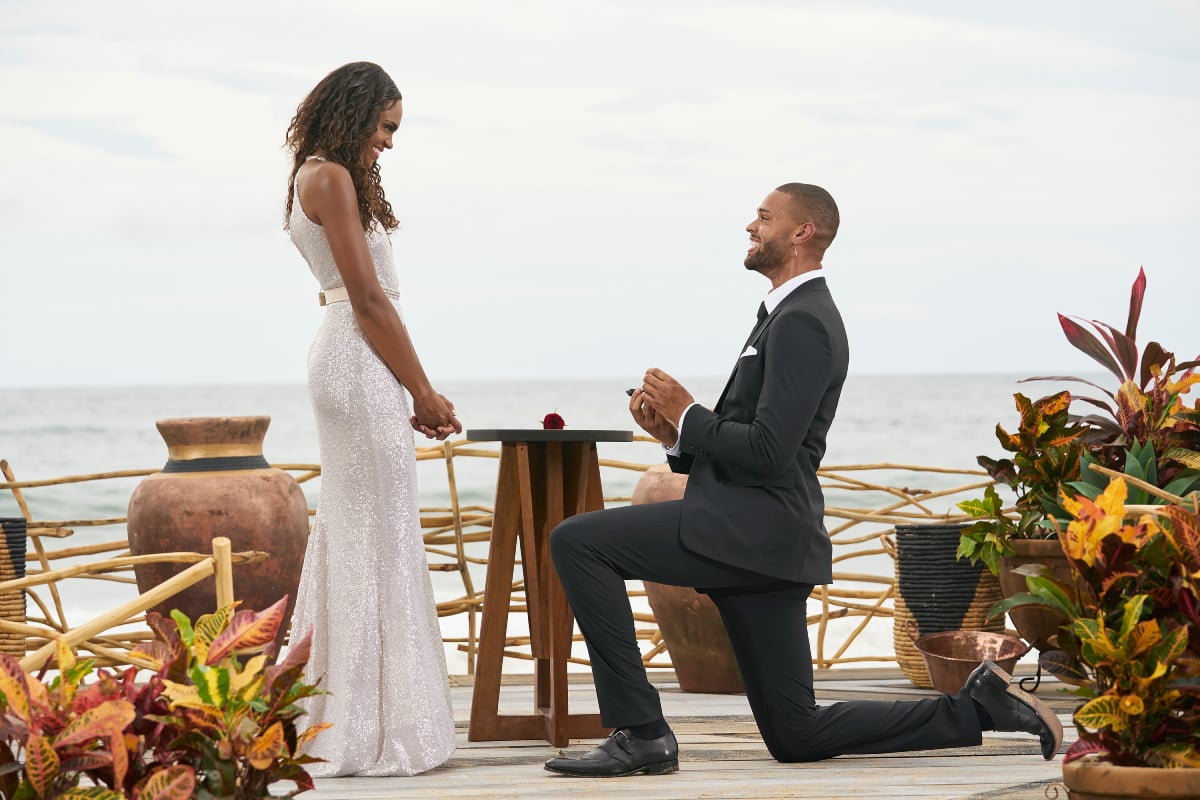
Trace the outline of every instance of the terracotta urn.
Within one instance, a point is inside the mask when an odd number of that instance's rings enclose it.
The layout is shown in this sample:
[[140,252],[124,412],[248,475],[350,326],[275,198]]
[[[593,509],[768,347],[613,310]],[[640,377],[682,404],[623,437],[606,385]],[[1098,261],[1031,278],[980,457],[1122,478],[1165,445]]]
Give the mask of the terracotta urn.
[[[136,487],[130,499],[127,525],[130,550],[133,555],[173,552],[211,553],[213,537],[229,537],[233,551],[266,551],[270,558],[256,564],[233,566],[234,595],[244,609],[260,611],[288,595],[287,622],[292,613],[309,531],[307,502],[296,480],[287,472],[270,467],[263,455],[262,443],[271,418],[264,416],[165,419],[155,423],[168,448],[169,459],[161,472],[147,477]],[[211,577],[169,598],[154,609],[165,615],[177,607],[195,621],[200,615],[214,611],[216,604],[215,582]],[[185,569],[187,564],[156,563],[135,566],[138,589],[143,593]],[[286,622],[280,629],[281,641],[288,626]]]
[[[672,662],[680,687],[683,691],[709,693],[742,693],[744,688],[733,651],[718,610],[710,598],[690,587],[678,587],[644,581],[647,597]],[[656,465],[642,475],[634,489],[631,504],[648,503],[680,499],[686,486],[687,475],[672,473],[666,465]]]
[[[1014,572],[1015,568],[1034,563],[1046,564],[1060,582],[1070,583],[1071,577],[1068,562],[1058,539],[1044,540],[1014,539],[1011,543],[1015,551],[1014,557],[1001,557],[998,576],[1001,592],[1005,598],[1028,591],[1025,576]],[[1051,649],[1049,639],[1056,634],[1066,618],[1058,612],[1043,606],[1018,606],[1007,612],[1018,633],[1040,651]]]
[[1091,758],[1083,758],[1062,765],[1063,777],[1071,800],[1128,800],[1134,798],[1165,798],[1192,799],[1200,797],[1200,768],[1181,768],[1171,769],[1147,767],[1120,766]]

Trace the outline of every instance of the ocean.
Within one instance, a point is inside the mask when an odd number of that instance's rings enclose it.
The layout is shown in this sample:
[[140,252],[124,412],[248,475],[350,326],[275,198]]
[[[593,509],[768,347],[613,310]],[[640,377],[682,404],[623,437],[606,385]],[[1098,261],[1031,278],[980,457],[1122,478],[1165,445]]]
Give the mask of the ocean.
[[[166,448],[154,425],[156,419],[193,416],[270,415],[263,454],[274,464],[318,462],[316,431],[305,386],[297,385],[41,388],[0,388],[0,459],[7,459],[18,480],[46,479],[65,475],[160,467],[166,460]],[[1019,384],[1016,375],[899,376],[865,375],[848,379],[828,444],[824,466],[887,463],[976,470],[976,455],[1002,455],[994,433],[997,422],[1011,429],[1017,422],[1012,395],[1019,391],[1035,398],[1058,388],[1043,383]],[[452,382],[437,387],[453,402],[466,429],[538,427],[544,414],[557,411],[570,427],[585,429],[633,429],[624,390],[631,384],[615,380],[574,381]],[[33,516],[40,520],[122,517],[138,478],[27,490]],[[77,624],[132,597],[134,587],[103,581],[76,582],[63,596],[70,623]],[[495,459],[455,459],[456,479],[461,503],[492,505],[495,489]],[[445,507],[449,501],[444,463],[435,459],[419,465],[419,494],[421,507]],[[889,481],[890,485],[939,489],[962,485],[968,478],[887,469],[870,472],[871,482]],[[661,450],[655,443],[600,443],[600,458],[645,463],[662,462]],[[891,629],[875,623],[849,653],[891,653]],[[606,468],[602,473],[606,497],[629,496],[640,472]],[[700,404],[711,405],[719,394],[724,377],[683,380]],[[71,546],[113,540],[124,532],[110,527],[101,529],[77,528]],[[461,595],[461,583],[450,573],[433,573],[435,592],[440,600]],[[828,505],[870,507],[859,492],[829,491]],[[892,574],[889,558],[876,555],[853,570]],[[0,491],[0,516],[20,515],[10,492]],[[316,506],[320,487],[318,479],[303,485],[310,506]],[[464,672],[465,659],[449,648],[450,673]],[[447,633],[458,633],[454,618],[442,619]],[[939,512],[949,509],[950,499],[933,508]]]

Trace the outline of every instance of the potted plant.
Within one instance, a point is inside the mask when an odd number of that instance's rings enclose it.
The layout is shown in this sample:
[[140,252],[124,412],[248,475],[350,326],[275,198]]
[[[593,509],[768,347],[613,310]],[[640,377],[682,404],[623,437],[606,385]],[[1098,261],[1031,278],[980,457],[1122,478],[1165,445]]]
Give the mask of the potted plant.
[[1070,416],[1071,395],[1066,390],[1034,401],[1019,393],[1013,395],[1020,418],[1017,430],[1011,434],[998,423],[995,432],[1002,448],[1013,454],[1011,458],[995,459],[981,455],[976,460],[998,484],[1006,485],[1015,493],[1016,503],[1008,509],[993,485],[986,488],[984,498],[961,502],[958,507],[977,520],[962,531],[958,552],[959,557],[984,562],[993,573],[1000,573],[1000,559],[1015,556],[1014,542],[1024,540],[1055,540],[1055,529],[1050,519],[1063,513],[1056,503],[1060,485],[1079,478],[1079,459],[1085,451],[1086,426]]
[[[1002,448],[1013,456],[996,460],[982,455],[977,461],[997,482],[1013,490],[1017,502],[1007,508],[993,486],[986,489],[984,497],[958,504],[977,521],[963,531],[958,556],[983,561],[997,574],[1006,597],[1025,589],[1026,575],[1056,572],[1060,578],[1068,577],[1055,532],[1068,518],[1058,498],[1062,490],[1074,498],[1089,478],[1085,471],[1091,463],[1120,471],[1180,496],[1200,484],[1200,401],[1188,408],[1183,399],[1200,379],[1192,370],[1200,361],[1177,363],[1174,355],[1152,341],[1139,352],[1136,336],[1146,285],[1145,270],[1141,270],[1131,289],[1128,317],[1124,330],[1096,321],[1082,321],[1059,315],[1060,325],[1069,342],[1112,373],[1120,383],[1112,391],[1085,379],[1071,376],[1038,376],[1024,381],[1052,380],[1084,383],[1103,392],[1099,397],[1074,396],[1065,391],[1032,401],[1020,394],[1014,395],[1021,416],[1018,430],[1011,435],[998,424],[996,432]],[[1043,651],[1064,619],[1049,610],[1017,607],[1010,616],[1021,635]],[[1081,416],[1070,412],[1074,403],[1088,404],[1095,410]],[[1129,451],[1140,448],[1132,465]],[[1144,461],[1145,453],[1153,454],[1152,464]]]
[[1059,534],[1071,578],[1064,582],[1045,575],[1028,577],[1029,591],[1002,602],[1004,609],[1035,603],[1053,607],[1071,621],[1056,637],[1069,662],[1080,665],[1082,686],[1074,691],[1084,700],[1073,715],[1079,738],[1064,756],[1064,779],[1073,796],[1142,797],[1152,787],[1155,796],[1200,797],[1200,514],[1200,493],[1139,515],[1126,506],[1129,491],[1125,479],[1117,478],[1095,497],[1062,495],[1061,502],[1071,519]]
[[[60,638],[56,662],[58,674],[48,683],[25,673],[14,658],[0,653],[0,749],[0,796],[10,800],[90,798],[94,800],[173,800],[183,798],[247,800],[270,797],[268,786],[284,779],[297,785],[289,797],[314,787],[304,765],[315,761],[303,749],[326,726],[316,726],[298,735],[295,721],[304,713],[296,702],[320,690],[302,680],[312,634],[292,645],[285,659],[270,667],[267,662],[285,612],[287,597],[262,612],[236,611],[234,603],[199,619],[194,625],[178,610],[169,620],[153,612],[147,617],[156,638],[132,650],[131,658],[147,666],[148,678],[136,666],[117,672],[94,668],[94,659],[78,660]],[[96,785],[78,787],[82,778]]]
[[[1001,461],[980,455],[978,462],[996,481],[1009,487],[1016,495],[1016,503],[1008,509],[994,486],[987,487],[983,498],[960,503],[958,507],[976,520],[961,533],[957,555],[972,562],[983,561],[998,578],[1002,595],[1008,597],[1026,588],[1021,570],[1030,564],[1061,573],[1066,569],[1051,520],[1064,514],[1056,501],[1060,486],[1079,477],[1080,459],[1085,451],[1086,426],[1070,417],[1071,395],[1065,391],[1033,401],[1019,393],[1014,395],[1020,416],[1019,428],[1011,434],[998,424],[995,432],[1003,448],[1014,455]],[[1013,609],[1010,615],[1020,635],[1040,650],[1048,648],[1050,638],[1065,620],[1050,609],[1030,607]]]

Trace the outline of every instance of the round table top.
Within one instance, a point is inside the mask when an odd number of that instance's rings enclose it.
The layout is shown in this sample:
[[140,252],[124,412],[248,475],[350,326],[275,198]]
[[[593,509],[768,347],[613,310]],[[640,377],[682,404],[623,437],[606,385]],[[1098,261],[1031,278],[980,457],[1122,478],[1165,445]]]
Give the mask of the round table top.
[[524,442],[631,442],[633,438],[631,430],[564,429],[554,430],[538,428],[522,429],[512,428],[498,429],[470,429],[465,432],[468,439],[476,441]]

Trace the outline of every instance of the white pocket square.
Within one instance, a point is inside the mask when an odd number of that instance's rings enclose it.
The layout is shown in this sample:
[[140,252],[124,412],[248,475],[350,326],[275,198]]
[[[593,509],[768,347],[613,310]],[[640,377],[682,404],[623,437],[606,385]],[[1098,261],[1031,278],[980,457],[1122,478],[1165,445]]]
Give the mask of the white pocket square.
[[741,354],[740,358],[744,358],[749,356],[753,356],[758,354],[758,350],[752,345],[747,346],[745,351]]

